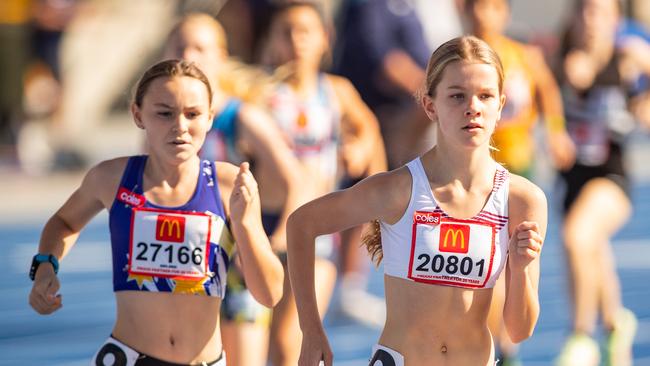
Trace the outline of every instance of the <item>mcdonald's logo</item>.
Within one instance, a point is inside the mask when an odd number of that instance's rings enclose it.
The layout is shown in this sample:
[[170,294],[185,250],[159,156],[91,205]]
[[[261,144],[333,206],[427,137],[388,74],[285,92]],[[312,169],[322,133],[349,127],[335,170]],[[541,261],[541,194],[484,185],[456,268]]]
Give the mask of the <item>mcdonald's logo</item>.
[[162,215],[163,214],[157,216],[156,231],[156,240],[172,242],[176,242],[180,243],[184,241],[185,221],[185,217],[180,216]]
[[439,250],[442,252],[467,253],[469,249],[470,228],[468,225],[452,224],[442,224],[440,230]]

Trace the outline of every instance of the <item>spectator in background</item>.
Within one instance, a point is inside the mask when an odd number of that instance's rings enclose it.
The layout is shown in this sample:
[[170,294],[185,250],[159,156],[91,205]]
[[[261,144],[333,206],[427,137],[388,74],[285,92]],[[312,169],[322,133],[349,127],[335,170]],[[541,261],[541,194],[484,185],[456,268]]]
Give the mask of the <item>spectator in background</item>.
[[[158,50],[171,26],[177,3],[173,1],[143,0],[134,2],[126,0],[107,1],[103,0],[88,0],[79,4],[61,39],[59,64],[62,89],[60,105],[43,135],[43,140],[33,141],[29,135],[20,140],[32,141],[31,148],[25,148],[21,155],[45,173],[52,168],[80,168],[102,159],[107,147],[88,137],[96,135],[104,128],[113,104],[123,93],[124,87],[132,81],[143,66]],[[124,137],[120,142],[124,143],[130,140],[134,142],[138,139]],[[39,145],[49,146],[48,150],[36,151]]]
[[23,171],[36,175],[44,173],[49,169],[50,165],[65,164],[63,156],[58,157],[60,161],[48,161],[56,158],[48,143],[48,131],[53,118],[59,111],[62,99],[61,70],[60,66],[61,52],[61,41],[69,24],[74,18],[79,2],[75,0],[36,0],[33,7],[33,31],[32,40],[33,54],[24,77],[25,82],[24,105],[26,120],[20,131],[18,139],[18,155]]
[[565,185],[563,238],[566,251],[570,290],[573,309],[572,332],[557,360],[559,366],[597,365],[601,356],[597,342],[593,338],[599,314],[606,334],[602,357],[603,364],[610,366],[628,366],[632,364],[632,346],[637,322],[634,313],[623,306],[619,280],[616,270],[610,239],[627,221],[631,213],[629,176],[625,166],[625,139],[635,128],[634,118],[629,108],[635,85],[641,75],[650,76],[650,48],[646,42],[634,36],[616,37],[621,19],[621,3],[617,0],[579,0],[576,5],[575,14],[563,38],[561,87],[568,130],[576,146],[576,163],[561,175]]
[[30,25],[32,0],[5,0],[0,3],[0,81],[0,131],[0,164],[6,160],[12,165],[15,160],[15,146],[18,133],[24,118],[22,106],[23,86],[23,76],[30,59],[31,48],[30,44],[31,30]]
[[430,123],[415,102],[413,96],[424,80],[424,69],[431,50],[427,46],[420,20],[416,14],[413,2],[404,0],[345,0],[341,6],[334,58],[334,72],[348,78],[358,90],[364,100],[375,114],[379,121],[387,155],[389,169],[397,168],[424,151],[430,146],[434,137]]
[[434,1],[426,0],[415,0],[415,10],[422,26],[424,35],[429,49],[435,49],[443,43],[452,38],[457,37],[463,34],[462,16],[463,4],[464,0],[438,0]]

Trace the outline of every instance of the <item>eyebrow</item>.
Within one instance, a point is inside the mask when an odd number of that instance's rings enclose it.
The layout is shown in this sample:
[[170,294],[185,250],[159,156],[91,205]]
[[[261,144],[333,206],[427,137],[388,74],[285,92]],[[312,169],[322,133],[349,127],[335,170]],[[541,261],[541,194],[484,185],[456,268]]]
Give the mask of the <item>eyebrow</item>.
[[158,103],[154,103],[154,106],[161,107],[170,108],[168,109],[173,109],[173,107],[168,105],[165,103],[160,102]]
[[[446,88],[448,89],[452,89],[465,90],[466,88],[462,86],[458,85],[452,85]],[[498,88],[490,87],[484,87],[479,89],[487,91],[493,91],[498,90]]]

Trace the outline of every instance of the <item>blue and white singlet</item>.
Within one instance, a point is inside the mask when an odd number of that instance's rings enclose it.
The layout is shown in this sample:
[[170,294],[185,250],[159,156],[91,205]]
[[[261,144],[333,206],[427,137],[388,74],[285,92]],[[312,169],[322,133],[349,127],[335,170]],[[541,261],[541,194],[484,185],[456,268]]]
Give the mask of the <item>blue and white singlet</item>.
[[164,207],[147,202],[143,194],[143,173],[148,156],[134,156],[129,158],[115,199],[109,213],[109,223],[111,236],[114,291],[136,291],[165,292],[201,295],[224,298],[227,271],[234,244],[226,223],[226,218],[218,187],[214,163],[206,160],[200,162],[201,168],[194,194],[186,204],[176,207]]

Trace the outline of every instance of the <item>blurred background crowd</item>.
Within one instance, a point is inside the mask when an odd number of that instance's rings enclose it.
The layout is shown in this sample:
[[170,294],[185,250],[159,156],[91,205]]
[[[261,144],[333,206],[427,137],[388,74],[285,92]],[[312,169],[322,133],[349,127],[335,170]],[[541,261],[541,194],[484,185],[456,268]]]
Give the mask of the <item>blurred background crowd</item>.
[[[153,61],[160,59],[166,36],[180,15],[192,12],[204,12],[215,17],[225,27],[229,55],[247,63],[269,66],[268,60],[263,60],[269,10],[272,0],[145,0],[134,2],[123,0],[3,0],[0,4],[0,168],[35,175],[86,167],[118,151],[126,154],[137,150],[141,146],[135,132],[122,133],[121,127],[129,124],[128,107],[131,87],[142,70]],[[424,66],[432,50],[450,37],[472,31],[461,0],[385,0],[385,9],[373,9],[360,0],[330,0],[325,2],[330,23],[331,56],[324,63],[325,70],[348,77],[379,119],[391,168],[405,162],[410,156],[431,144],[430,128],[418,113],[412,94],[421,85]],[[560,71],[562,36],[574,16],[575,1],[512,1],[510,21],[502,26],[513,39],[539,46],[547,62],[558,75]],[[650,3],[642,0],[624,0],[624,24],[620,30],[648,39],[646,28],[650,22]]]
[[[482,38],[496,50],[504,63],[506,106],[494,137],[495,159],[513,172],[539,182],[545,189],[556,171],[563,175],[566,185],[564,241],[575,314],[572,325],[573,335],[593,334],[597,309],[603,310],[605,325],[613,330],[620,320],[607,318],[607,307],[623,308],[602,299],[603,294],[615,294],[610,298],[620,301],[616,281],[604,289],[585,287],[596,275],[584,259],[593,248],[593,259],[607,262],[596,271],[616,274],[607,251],[583,245],[583,233],[601,219],[590,204],[607,205],[622,218],[601,231],[593,229],[594,239],[606,242],[624,225],[630,213],[628,182],[610,179],[617,186],[593,185],[593,194],[580,196],[583,182],[602,175],[627,176],[619,162],[625,160],[622,150],[628,139],[650,125],[650,0],[322,0],[317,17],[295,14],[273,20],[274,7],[289,0],[0,0],[0,175],[47,178],[59,173],[80,172],[104,159],[145,152],[144,136],[134,127],[130,113],[131,89],[139,75],[151,64],[166,57],[181,57],[197,62],[230,100],[221,104],[220,116],[227,116],[231,99],[254,106],[282,125],[282,119],[291,119],[300,127],[315,122],[334,123],[332,141],[338,145],[339,165],[327,189],[343,188],[368,175],[405,164],[435,144],[434,128],[414,97],[424,81],[426,64],[433,49],[453,37],[470,33]],[[341,292],[341,310],[370,326],[381,327],[383,302],[365,294],[367,261],[358,245],[359,227],[337,238],[339,283],[350,291]],[[517,349],[500,336],[498,315],[491,325],[502,359]],[[568,340],[564,350],[577,347],[579,356],[595,354],[591,341],[577,337]],[[363,135],[375,142],[358,150],[345,149],[347,140]],[[317,48],[313,32],[324,27],[328,44]],[[297,136],[289,136],[289,145],[302,160]],[[242,130],[267,119],[252,117],[249,125],[240,113]],[[607,120],[603,126],[582,126],[581,121]],[[324,73],[343,77],[320,83]],[[355,159],[361,154],[371,154],[375,158]],[[561,365],[574,365],[573,361],[559,360]],[[597,199],[602,196],[613,197],[610,202]],[[282,107],[297,104],[296,110]],[[189,19],[180,27],[179,19]],[[184,34],[194,30],[193,38]]]

